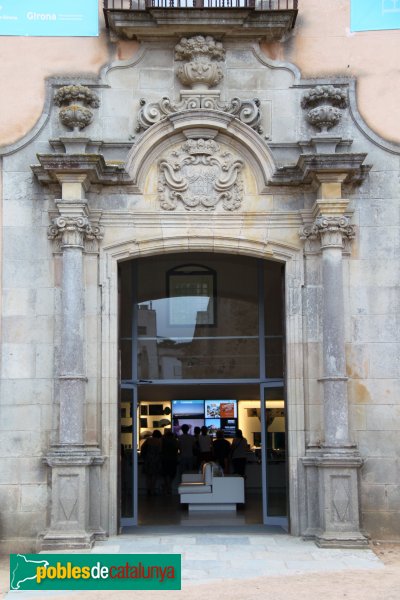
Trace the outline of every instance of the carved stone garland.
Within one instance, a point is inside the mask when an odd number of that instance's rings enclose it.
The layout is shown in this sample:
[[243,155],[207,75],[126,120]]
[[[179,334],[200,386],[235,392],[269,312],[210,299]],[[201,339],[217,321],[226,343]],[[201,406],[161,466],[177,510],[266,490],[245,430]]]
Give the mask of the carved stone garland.
[[93,112],[90,108],[98,108],[100,103],[96,94],[88,87],[81,85],[69,85],[59,88],[54,97],[54,103],[60,107],[59,117],[62,124],[74,131],[83,129],[92,122],[93,116]]
[[186,210],[191,211],[196,210],[213,211],[220,202],[226,211],[236,211],[241,205],[243,194],[243,188],[241,173],[244,162],[225,151],[221,151],[219,144],[212,140],[206,139],[189,139],[180,148],[161,160],[159,164],[159,170],[158,191],[161,208],[165,210],[174,210],[181,202]]
[[221,66],[217,63],[225,58],[225,51],[221,43],[216,41],[210,36],[204,37],[199,35],[188,39],[183,37],[175,48],[175,58],[180,61],[189,60],[185,65],[181,65],[177,71],[177,76],[183,85],[189,86],[194,90],[206,90],[216,85],[223,79],[223,72]]
[[306,117],[308,122],[317,128],[322,132],[325,133],[340,122],[342,115],[341,109],[346,108],[348,104],[347,96],[345,91],[330,85],[318,86],[305,93],[301,101],[301,105],[303,109],[309,109]]
[[208,90],[221,81],[223,77],[222,67],[217,63],[225,57],[225,50],[220,42],[215,42],[212,37],[196,36],[192,38],[182,38],[175,48],[175,58],[180,61],[189,60],[187,64],[178,67],[177,76],[181,83],[192,88],[191,90],[180,90],[180,100],[176,101],[172,100],[168,97],[163,97],[160,101],[147,104],[145,98],[140,101],[141,108],[138,115],[137,132],[144,131],[169,115],[186,110],[199,109],[222,111],[231,114],[260,133],[262,133],[260,107],[260,99],[242,100],[236,97],[227,102],[220,99],[220,91]]

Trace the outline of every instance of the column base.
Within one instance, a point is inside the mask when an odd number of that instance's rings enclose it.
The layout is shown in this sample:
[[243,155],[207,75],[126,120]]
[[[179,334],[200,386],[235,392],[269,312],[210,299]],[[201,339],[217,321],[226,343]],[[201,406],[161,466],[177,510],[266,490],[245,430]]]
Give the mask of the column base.
[[368,540],[360,531],[359,499],[358,494],[358,471],[362,464],[362,460],[356,451],[345,447],[325,454],[325,449],[317,455],[308,456],[302,459],[306,477],[307,526],[302,537],[314,540],[319,547],[328,548],[359,548],[368,546]]
[[106,540],[106,534],[100,524],[100,512],[99,499],[101,495],[100,482],[100,468],[104,461],[98,448],[77,446],[63,446],[59,445],[52,448],[44,460],[51,469],[52,475],[50,528],[39,535],[37,544],[40,551],[91,549],[96,540]]
[[364,548],[368,546],[368,539],[358,532],[347,532],[343,533],[337,532],[321,532],[315,534],[314,540],[317,546],[323,548]]
[[49,531],[39,536],[38,541],[38,551],[76,550],[85,549],[91,549],[93,546],[96,539],[94,532],[76,531],[55,531],[49,530]]

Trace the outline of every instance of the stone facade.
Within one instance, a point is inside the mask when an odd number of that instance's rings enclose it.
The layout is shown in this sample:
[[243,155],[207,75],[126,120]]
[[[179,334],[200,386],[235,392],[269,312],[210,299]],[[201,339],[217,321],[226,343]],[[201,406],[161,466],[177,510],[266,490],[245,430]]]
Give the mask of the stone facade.
[[[245,39],[217,42],[208,36],[191,45],[207,47],[199,61],[189,43],[170,39],[144,41],[133,60],[116,62],[104,68],[98,79],[55,79],[48,86],[54,100],[47,120],[3,154],[3,318],[1,362],[1,540],[9,549],[70,547],[83,548],[118,530],[117,479],[118,383],[117,358],[117,265],[122,260],[168,252],[203,251],[247,255],[285,263],[286,291],[286,333],[290,516],[291,533],[315,539],[319,545],[365,545],[365,535],[389,539],[399,539],[400,464],[399,343],[399,147],[380,138],[360,119],[352,79],[304,80],[295,66],[267,59],[258,45]],[[190,186],[191,170],[199,168],[203,182],[198,190]],[[71,113],[72,85],[81,94]]]

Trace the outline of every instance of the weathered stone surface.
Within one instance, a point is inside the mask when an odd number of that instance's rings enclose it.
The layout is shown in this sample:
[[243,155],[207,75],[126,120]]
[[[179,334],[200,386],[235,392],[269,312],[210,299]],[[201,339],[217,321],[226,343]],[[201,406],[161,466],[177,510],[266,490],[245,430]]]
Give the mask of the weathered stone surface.
[[363,480],[367,484],[383,484],[398,481],[400,474],[400,463],[398,458],[384,456],[382,451],[382,456],[379,452],[377,458],[373,457],[373,456],[366,458],[362,467],[362,472]]

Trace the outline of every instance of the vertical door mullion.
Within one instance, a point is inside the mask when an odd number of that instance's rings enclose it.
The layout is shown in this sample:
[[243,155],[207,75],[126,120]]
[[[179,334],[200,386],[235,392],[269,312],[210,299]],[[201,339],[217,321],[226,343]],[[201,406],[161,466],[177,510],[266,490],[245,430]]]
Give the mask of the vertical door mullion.
[[138,430],[137,425],[138,421],[137,417],[138,403],[138,393],[137,385],[133,385],[132,412],[132,426],[133,436],[132,443],[132,463],[133,475],[132,479],[133,483],[132,499],[133,503],[133,525],[138,525],[138,454],[137,450],[138,442]]
[[132,330],[131,334],[132,340],[132,364],[131,368],[132,378],[133,381],[138,381],[138,290],[137,286],[138,282],[138,272],[137,261],[133,260],[132,263],[132,269],[131,273],[132,281]]
[[265,384],[260,384],[260,399],[261,421],[261,456],[262,478],[262,495],[263,517],[263,523],[267,525],[268,515],[268,497],[267,464],[267,429],[266,424],[265,401]]
[[[269,516],[268,511],[268,473],[267,440],[268,430],[267,430],[266,407],[266,389],[282,387],[283,392],[285,393],[284,381],[280,380],[275,381],[270,381],[260,385],[261,418],[262,438],[262,446],[261,450],[262,462],[263,505],[263,523],[266,525],[273,525],[281,527],[287,531],[289,521],[288,516]],[[286,470],[288,461],[287,454],[287,428],[285,425],[286,433]],[[286,413],[286,399],[285,401],[285,415]],[[286,492],[288,495],[288,487],[286,487]]]
[[132,516],[128,517],[121,517],[121,527],[137,525],[138,521],[138,468],[137,445],[138,441],[137,418],[137,410],[138,402],[137,385],[133,384],[123,384],[121,389],[128,389],[132,391],[131,400],[132,404],[131,408],[132,414]]
[[258,331],[259,337],[259,376],[262,382],[265,378],[266,374],[265,353],[265,296],[264,292],[265,288],[264,283],[264,262],[259,258],[257,267],[258,279],[258,315],[259,327]]

